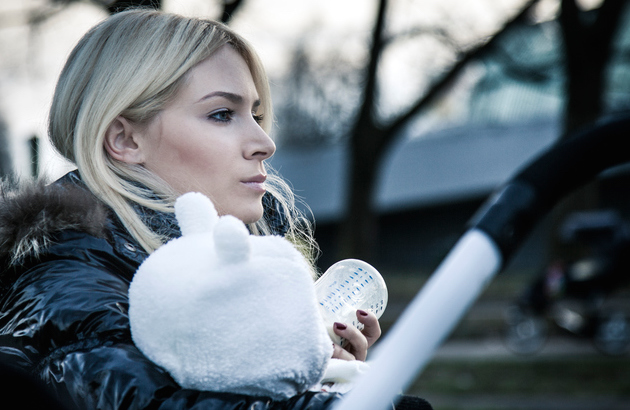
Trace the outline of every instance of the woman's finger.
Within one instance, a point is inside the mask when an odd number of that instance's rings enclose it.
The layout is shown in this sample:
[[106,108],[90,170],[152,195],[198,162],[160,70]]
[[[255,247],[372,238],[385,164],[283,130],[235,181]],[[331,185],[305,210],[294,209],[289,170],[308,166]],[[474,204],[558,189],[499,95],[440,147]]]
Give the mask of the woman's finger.
[[372,346],[376,340],[378,340],[381,335],[381,330],[379,322],[377,318],[374,313],[362,310],[357,310],[356,314],[358,321],[364,325],[362,332],[366,338],[368,343],[368,347]]
[[333,349],[334,347],[332,358],[340,359],[349,361],[356,360],[355,356],[336,343],[333,343]]
[[367,354],[368,342],[366,337],[355,327],[340,323],[335,323],[333,326],[334,333],[344,339],[343,348],[351,354],[356,360],[365,361]]

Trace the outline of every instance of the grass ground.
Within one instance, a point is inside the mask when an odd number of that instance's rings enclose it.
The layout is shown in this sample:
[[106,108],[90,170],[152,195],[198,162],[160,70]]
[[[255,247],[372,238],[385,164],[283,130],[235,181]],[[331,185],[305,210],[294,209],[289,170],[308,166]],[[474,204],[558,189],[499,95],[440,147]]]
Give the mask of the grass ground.
[[577,357],[540,360],[525,360],[445,361],[437,360],[432,362],[409,389],[409,393],[426,398],[436,410],[484,408],[489,409],[558,409],[562,408],[583,409],[630,409],[630,360],[627,356],[618,360],[603,356],[583,358]]
[[[470,351],[470,356],[464,351],[453,357],[436,355],[406,392],[428,399],[436,410],[475,409],[497,410],[510,409],[544,410],[549,409],[595,410],[604,409],[630,409],[630,355],[613,357],[605,356],[588,347],[590,341],[556,333],[551,335],[558,340],[556,350],[542,354],[523,356],[507,353],[499,355],[479,355],[477,350],[489,339],[500,341],[503,328],[503,314],[505,309],[517,296],[532,278],[529,273],[509,273],[497,276],[457,327],[445,344],[462,342]],[[427,275],[415,275],[403,272],[391,273],[384,272],[390,295],[390,302],[387,310],[381,321],[386,334],[387,330],[427,279]],[[563,351],[562,339],[582,348],[574,352]],[[630,302],[630,294],[626,289],[617,296],[621,300]]]

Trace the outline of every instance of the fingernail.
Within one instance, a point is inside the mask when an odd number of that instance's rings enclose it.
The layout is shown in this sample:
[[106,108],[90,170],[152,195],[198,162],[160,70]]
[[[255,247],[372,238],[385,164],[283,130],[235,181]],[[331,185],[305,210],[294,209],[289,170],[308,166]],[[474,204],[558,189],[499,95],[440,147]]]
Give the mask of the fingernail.
[[368,316],[368,312],[359,309],[358,311],[357,309],[357,313],[362,316]]
[[344,330],[348,327],[345,324],[337,322],[335,322],[334,325],[335,328],[339,330]]

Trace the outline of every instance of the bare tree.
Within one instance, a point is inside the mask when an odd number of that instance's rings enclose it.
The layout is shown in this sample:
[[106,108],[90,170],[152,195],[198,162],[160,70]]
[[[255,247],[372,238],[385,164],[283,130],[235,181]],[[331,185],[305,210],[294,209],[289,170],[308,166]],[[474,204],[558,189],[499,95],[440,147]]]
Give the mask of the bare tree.
[[[351,256],[366,259],[373,258],[378,234],[378,222],[374,204],[376,182],[385,154],[407,125],[445,93],[469,63],[494,50],[494,46],[510,33],[511,28],[524,24],[538,0],[525,1],[520,10],[489,38],[480,39],[473,47],[459,51],[457,60],[445,73],[435,79],[431,86],[404,110],[385,120],[378,115],[378,68],[385,49],[396,39],[385,35],[388,4],[387,0],[380,0],[377,15],[372,33],[369,60],[364,69],[361,102],[349,131],[349,154],[348,163],[349,175],[346,210],[339,231],[339,257]],[[603,115],[603,101],[606,69],[612,53],[612,45],[626,1],[608,0],[603,2],[598,10],[588,12],[580,11],[575,0],[563,0],[560,19],[564,43],[562,60],[565,61],[566,95],[566,109],[564,115],[564,135],[569,135],[581,125],[586,124]],[[529,72],[530,78],[536,78],[536,73]],[[435,32],[432,34],[444,37],[444,33]],[[427,31],[418,27],[417,32]],[[415,35],[411,31],[405,35]]]
[[429,87],[428,91],[421,95],[406,109],[396,115],[386,123],[378,118],[377,113],[378,90],[377,73],[380,60],[387,43],[384,33],[388,4],[387,0],[380,0],[376,21],[373,28],[369,61],[365,68],[363,93],[360,107],[350,134],[348,200],[344,219],[341,225],[339,235],[339,248],[341,257],[351,256],[370,260],[374,254],[376,244],[378,223],[374,205],[376,178],[380,170],[383,157],[396,138],[400,136],[402,129],[421,112],[437,100],[449,87],[471,60],[479,57],[506,33],[508,29],[524,20],[537,0],[528,0],[518,13],[510,19],[490,38],[480,40],[476,46],[460,52],[455,64]]

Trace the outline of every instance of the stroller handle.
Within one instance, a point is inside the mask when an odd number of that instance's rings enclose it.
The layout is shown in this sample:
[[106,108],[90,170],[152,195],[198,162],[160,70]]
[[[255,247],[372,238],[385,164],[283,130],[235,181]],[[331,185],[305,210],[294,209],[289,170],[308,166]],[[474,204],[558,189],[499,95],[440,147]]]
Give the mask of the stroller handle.
[[630,151],[626,146],[630,138],[630,117],[627,116],[611,120],[599,122],[572,137],[561,141],[532,161],[492,195],[473,217],[468,225],[488,233],[499,247],[505,262],[509,259],[541,217],[545,215],[556,203],[566,195],[607,169],[630,161]]
[[608,168],[630,161],[630,152],[623,144],[630,136],[630,116],[598,123],[574,136],[556,144],[525,167],[492,195],[471,220],[468,229],[372,353],[371,368],[345,397],[336,404],[335,410],[387,409],[398,394],[405,390],[426,365],[439,345],[443,342],[496,273],[500,271],[539,219],[553,207],[555,203],[567,194]]

